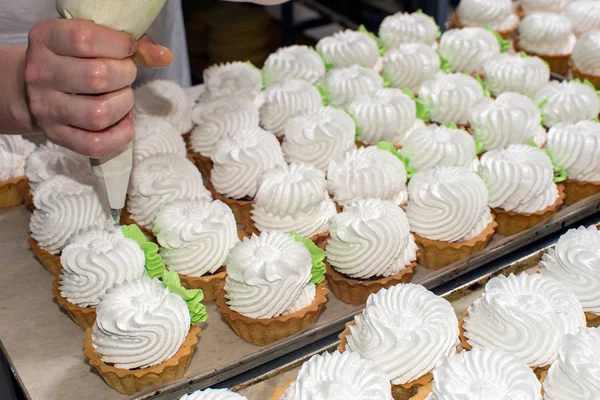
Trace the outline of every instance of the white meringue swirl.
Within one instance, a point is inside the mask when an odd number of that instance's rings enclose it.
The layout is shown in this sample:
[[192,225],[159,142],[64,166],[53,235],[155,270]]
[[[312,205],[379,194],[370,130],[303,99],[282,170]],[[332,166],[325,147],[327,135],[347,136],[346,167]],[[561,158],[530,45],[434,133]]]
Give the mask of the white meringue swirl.
[[600,101],[594,89],[584,84],[573,81],[552,81],[547,83],[538,90],[535,95],[534,101],[539,104],[546,102],[541,108],[545,126],[551,127],[560,122],[568,122],[572,123],[585,120],[591,120],[597,117],[600,112]]
[[529,15],[522,20],[519,26],[519,47],[525,51],[543,55],[570,55],[577,40],[573,32],[571,22],[565,16],[546,12],[540,12]]
[[584,33],[576,43],[571,56],[571,60],[576,68],[580,71],[585,74],[596,76],[600,76],[600,30]]
[[399,13],[393,15],[387,16],[382,22],[379,29],[379,36],[383,43],[386,49],[391,49],[396,48],[403,44],[412,43],[424,43],[431,46],[436,40],[438,32],[438,27],[432,17],[421,13]]
[[373,68],[379,59],[379,50],[377,42],[366,34],[362,32],[349,30],[345,30],[326,37],[320,40],[315,47],[317,51],[326,63],[338,68],[346,68],[354,65],[358,65],[369,68]]
[[141,86],[135,90],[135,95],[136,99],[134,109],[137,113],[148,114],[165,119],[173,125],[180,134],[188,133],[192,128],[191,112],[192,106],[183,88],[173,81],[165,80],[155,80]]
[[312,85],[316,85],[322,80],[325,75],[325,64],[317,52],[307,46],[301,45],[292,45],[292,46],[280,48],[269,56],[265,62],[262,70],[264,86],[268,87],[275,83],[290,80],[302,80],[307,82]]
[[185,157],[187,153],[186,145],[182,137],[176,129],[167,121],[161,118],[143,114],[139,114],[135,116],[133,148],[133,156],[134,164],[138,164],[141,160],[154,155],[164,153],[170,153]]
[[390,86],[398,89],[409,88],[413,93],[417,93],[422,83],[434,77],[436,73],[440,71],[440,58],[433,48],[423,43],[408,43],[400,46],[387,52],[382,60],[383,70],[382,75],[390,82]]
[[252,100],[258,96],[262,88],[262,78],[261,71],[247,62],[235,61],[237,62],[231,62],[213,65],[203,71],[203,81],[212,97],[246,97]]
[[340,108],[344,108],[358,96],[364,94],[368,95],[374,93],[376,90],[384,87],[383,79],[375,70],[355,65],[351,67],[336,69],[329,71],[325,77],[324,86],[328,94],[331,104]]
[[547,12],[547,13],[564,14],[567,7],[573,0],[521,0],[519,3],[525,15],[536,13]]
[[549,130],[547,144],[547,148],[551,155],[556,166],[565,169],[568,178],[579,181],[596,182],[600,182],[600,123],[589,121],[582,121],[574,124],[560,123],[555,125]]
[[497,96],[505,92],[514,92],[526,95],[533,96],[539,88],[549,81],[550,77],[550,70],[547,64],[543,60],[538,57],[532,56],[523,56],[516,54],[502,53],[493,57],[486,62],[483,67],[484,80],[491,94]]
[[496,1],[478,0],[461,0],[456,10],[457,15],[461,25],[469,27],[484,27],[488,26],[492,29],[499,32],[509,31],[513,28],[516,28],[519,22],[519,18],[514,11],[512,0],[500,0]]
[[420,119],[416,119],[411,127],[405,132],[401,133],[396,136],[392,142],[397,148],[399,148],[403,146],[407,138],[414,132],[419,129],[423,128],[427,126],[425,122],[424,121]]
[[0,182],[26,176],[25,171],[25,160],[35,149],[35,145],[21,136],[19,135],[0,135]]
[[441,36],[439,48],[439,52],[444,58],[448,60],[450,67],[454,72],[464,72],[470,74],[481,73],[484,65],[488,60],[500,53],[500,45],[493,33],[485,29],[477,27],[467,27],[460,29],[451,29],[447,31]]
[[179,400],[247,400],[247,398],[236,393],[225,389],[206,389],[201,391],[196,391],[192,393],[183,395]]
[[579,37],[583,35],[584,33],[600,29],[600,3],[592,0],[578,0],[569,4],[566,10],[565,15],[571,22],[575,34]]

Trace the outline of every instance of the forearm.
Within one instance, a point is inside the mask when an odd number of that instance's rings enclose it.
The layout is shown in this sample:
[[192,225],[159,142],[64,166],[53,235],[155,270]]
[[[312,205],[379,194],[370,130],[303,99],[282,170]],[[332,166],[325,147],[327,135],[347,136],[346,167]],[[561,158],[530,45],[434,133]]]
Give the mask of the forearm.
[[0,134],[21,134],[30,133],[38,130],[28,108],[24,80],[24,75],[26,46],[0,46]]

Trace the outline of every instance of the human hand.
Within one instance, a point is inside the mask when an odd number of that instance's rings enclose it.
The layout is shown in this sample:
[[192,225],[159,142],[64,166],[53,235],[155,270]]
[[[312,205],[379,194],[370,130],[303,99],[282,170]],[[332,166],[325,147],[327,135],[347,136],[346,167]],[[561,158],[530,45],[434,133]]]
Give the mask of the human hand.
[[29,33],[29,43],[26,54],[24,77],[30,111],[37,124],[52,142],[90,157],[99,158],[109,154],[127,145],[133,138],[133,111],[134,95],[130,86],[136,78],[137,70],[134,60],[144,65],[152,67],[165,67],[172,62],[173,56],[169,49],[154,44],[146,35],[137,41],[129,35],[84,20],[72,19],[68,20],[51,18],[38,22]]

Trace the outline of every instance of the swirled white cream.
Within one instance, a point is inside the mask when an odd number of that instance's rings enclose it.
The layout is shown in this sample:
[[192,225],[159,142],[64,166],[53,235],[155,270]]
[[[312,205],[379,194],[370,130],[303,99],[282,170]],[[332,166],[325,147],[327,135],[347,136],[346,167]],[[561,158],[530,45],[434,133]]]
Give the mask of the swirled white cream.
[[525,15],[536,13],[545,12],[549,13],[562,14],[566,11],[567,7],[574,0],[521,0],[519,3]]
[[457,318],[452,307],[448,301],[431,293],[421,285],[409,284],[400,284],[387,289],[382,289],[376,294],[370,295],[363,313],[354,318],[355,325],[349,326],[350,334],[346,336],[348,349],[353,352],[358,352],[362,357],[371,361],[383,369],[391,382],[396,385],[409,383],[432,371],[441,360],[456,353],[459,333]]
[[572,29],[572,25],[568,18],[564,16],[547,12],[540,12],[529,15],[522,20],[519,26],[519,37],[518,46],[525,51],[541,55],[570,55],[575,45],[577,39]]
[[369,361],[361,358],[359,354],[350,352],[340,353],[336,351],[332,353],[325,353],[321,355],[315,355],[302,365],[296,380],[287,390],[281,400],[314,400],[318,399],[337,400],[357,399],[366,400],[392,400],[391,386],[389,381],[381,369]]
[[328,261],[335,270],[349,277],[356,279],[366,279],[392,276],[401,272],[411,263],[416,260],[417,246],[411,233],[405,213],[399,206],[386,201],[372,198],[359,201],[349,206],[345,207],[343,212],[332,217],[329,223],[329,230],[331,238],[328,242],[326,250]]
[[259,179],[265,171],[275,166],[285,164],[281,147],[277,139],[273,134],[258,127],[253,128],[237,130],[233,134],[218,141],[214,147],[211,158],[214,164],[211,174],[211,181],[218,193],[232,199],[253,198],[258,190]]
[[436,73],[440,71],[440,58],[433,48],[423,43],[408,43],[400,46],[387,52],[383,58],[382,62],[383,70],[382,75],[390,82],[390,86],[401,89],[406,88],[410,89],[413,93],[417,93],[422,83],[434,77]]
[[377,72],[372,69],[356,65],[351,67],[345,68],[334,69],[328,72],[324,81],[324,86],[328,94],[331,104],[340,108],[344,108],[359,95],[366,94],[373,94],[376,90],[384,87],[383,79]]
[[112,229],[96,227],[72,236],[61,255],[61,263],[63,267],[60,277],[60,292],[70,303],[83,307],[96,307],[107,290],[120,283],[140,279],[145,272],[145,256],[143,252],[135,241],[124,237],[120,228]]
[[469,27],[484,27],[488,26],[495,31],[502,32],[507,32],[517,27],[519,23],[519,18],[515,11],[511,0],[499,0],[495,1],[479,0],[461,0],[456,10],[459,21],[461,25]]
[[414,175],[408,186],[408,193],[409,199],[406,210],[412,232],[428,239],[449,242],[459,242],[469,240],[479,235],[492,222],[492,216],[488,204],[488,191],[482,179],[472,171],[464,167],[442,166],[420,172]]
[[259,187],[255,197],[256,203],[251,211],[253,220],[256,226],[261,232],[272,231],[294,232],[305,237],[310,237],[327,232],[329,218],[336,214],[336,208],[327,191],[327,183],[324,172],[307,164],[293,164],[278,166],[265,171],[259,181]]
[[574,124],[560,123],[555,125],[549,130],[547,144],[547,148],[551,155],[556,166],[564,168],[569,179],[580,181],[596,182],[600,182],[600,123],[589,121],[582,121]]
[[96,308],[97,317],[92,332],[92,344],[104,362],[123,369],[141,369],[159,364],[175,355],[184,342],[190,328],[190,316],[186,302],[178,295],[169,291],[158,279],[152,279],[145,275],[140,279],[118,285],[108,290]]
[[262,87],[262,78],[261,71],[247,62],[242,62],[239,61],[213,65],[203,71],[203,81],[212,97],[246,97],[252,101],[260,94]]
[[200,199],[210,201],[212,197],[209,191],[204,187],[201,174],[195,166],[187,159],[174,154],[159,154],[143,160],[133,169],[128,194],[127,208],[133,220],[138,224],[148,228],[152,228],[152,222],[159,209],[164,205],[175,200],[191,200]]
[[348,105],[347,109],[354,117],[356,122],[358,135],[356,139],[366,145],[374,145],[381,141],[393,142],[397,136],[402,136],[411,129],[416,120],[416,108],[415,101],[398,89],[385,88],[379,89],[370,95],[367,94],[358,96]]
[[236,221],[230,208],[225,204],[217,200],[211,203],[204,200],[180,200],[165,204],[156,215],[153,224],[153,231],[160,246],[160,251],[163,261],[169,269],[183,275],[197,277],[214,273],[223,266],[230,250],[238,241]]
[[420,171],[442,165],[467,167],[474,171],[479,164],[477,156],[476,145],[472,136],[462,129],[456,129],[432,124],[416,130],[406,137],[401,152],[404,155],[409,157],[410,161],[410,166]]
[[19,135],[0,135],[0,182],[26,176],[25,171],[25,160],[35,149],[35,145]]
[[32,197],[36,208],[31,218],[29,228],[33,237],[41,248],[53,254],[59,254],[72,236],[82,230],[103,226],[108,217],[105,213],[98,195],[92,186],[79,183],[65,176],[59,175],[40,183]]
[[135,90],[135,97],[136,99],[134,109],[137,113],[148,114],[165,119],[172,124],[179,133],[182,134],[189,132],[193,126],[191,118],[191,112],[192,106],[184,90],[177,83],[166,80],[155,80],[141,86]]
[[317,52],[307,46],[301,45],[292,45],[294,46],[284,47],[279,49],[268,57],[263,66],[262,73],[264,85],[268,87],[275,83],[290,80],[302,80],[307,82],[312,85],[316,85],[322,80],[325,75],[325,64]]
[[504,92],[495,99],[485,98],[479,100],[470,111],[469,120],[473,137],[481,142],[485,151],[506,147],[511,144],[526,144],[532,141],[541,141],[540,146],[545,142],[545,131],[541,124],[541,112],[534,102],[526,96],[511,92]]
[[310,284],[312,264],[310,253],[304,245],[295,241],[291,235],[278,231],[267,233],[263,232],[260,236],[253,235],[251,239],[246,238],[232,248],[226,262],[227,274],[225,287],[227,303],[231,309],[247,317],[257,319],[266,319],[280,316],[292,307],[304,290],[306,286]]
[[439,48],[438,50],[443,57],[448,60],[451,69],[455,72],[462,72],[470,74],[480,74],[486,62],[493,57],[500,54],[500,45],[493,33],[485,29],[477,27],[467,27],[460,29],[451,29],[447,31],[441,36]]
[[290,118],[302,113],[316,110],[322,107],[322,99],[318,89],[305,81],[297,80],[290,80],[273,84],[267,88],[264,94],[265,99],[263,104],[260,108],[260,119],[262,127],[278,136],[282,136],[285,125]]
[[166,120],[153,116],[142,114],[135,115],[133,149],[133,156],[134,164],[138,163],[143,159],[157,154],[166,153],[176,154],[182,157],[186,156],[187,151],[185,143],[179,132]]
[[535,374],[524,362],[505,350],[475,347],[470,351],[464,351],[441,361],[433,371],[433,377],[432,400],[460,400],[464,399],[475,400],[508,399],[531,400],[542,400],[541,385]]
[[571,60],[574,66],[582,73],[595,76],[600,76],[600,30],[584,33],[576,43],[571,56]]
[[196,391],[192,393],[183,395],[179,400],[247,400],[247,398],[236,393],[225,389],[206,389],[201,391]]
[[312,165],[317,168],[326,171],[331,160],[336,158],[355,146],[355,137],[356,127],[352,118],[344,111],[331,107],[324,107],[289,119],[285,126],[282,147],[286,160],[291,163],[304,163]]
[[416,119],[413,124],[411,128],[395,137],[392,143],[397,147],[399,148],[403,146],[407,138],[414,132],[419,129],[423,128],[427,126],[424,121],[420,119]]
[[508,277],[501,275],[490,280],[486,285],[483,295],[470,306],[463,325],[468,343],[473,346],[501,348],[512,353],[532,367],[548,366],[556,359],[559,343],[565,334],[574,333],[586,325],[584,313],[575,295],[561,283],[551,278],[537,274],[522,273],[516,276],[512,274]]
[[438,72],[435,77],[424,82],[419,91],[419,98],[429,110],[431,121],[443,124],[453,122],[459,125],[465,125],[468,121],[468,115],[471,108],[478,100],[484,97],[484,92],[479,82],[470,76],[463,74],[456,73],[452,74],[445,74]]
[[412,43],[424,43],[430,46],[436,41],[438,32],[438,27],[432,17],[421,13],[398,13],[388,16],[381,22],[378,35],[382,41],[386,49],[396,48],[403,44]]
[[326,37],[320,40],[315,47],[317,51],[326,63],[331,65],[336,68],[344,68],[356,65],[373,68],[379,59],[379,50],[377,42],[366,34],[362,32],[349,30],[345,30]]
[[547,376],[543,383],[544,399],[549,400],[584,400],[600,398],[600,328],[582,328],[575,334],[568,334],[564,336],[560,344],[557,361],[550,367]]
[[552,161],[544,151],[528,145],[518,144],[513,144],[504,149],[491,150],[483,154],[478,172],[488,188],[489,198],[489,206],[519,213],[534,213],[545,209],[554,204],[559,196],[557,186],[554,182],[554,173]]
[[594,225],[587,228],[582,226],[576,229],[571,229],[559,238],[555,246],[542,256],[540,274],[551,277],[565,284],[577,297],[582,306],[584,311],[600,315],[600,233]]
[[364,147],[357,149],[352,149],[330,163],[327,178],[330,192],[337,203],[341,205],[349,205],[361,199],[376,198],[389,201],[397,205],[405,203],[407,199],[406,182],[407,178],[404,164],[393,154],[375,147]]
[[579,37],[588,32],[600,29],[600,3],[592,0],[578,0],[569,4],[566,10],[565,15],[572,23],[574,33]]
[[580,121],[587,120],[591,120],[597,117],[600,112],[600,101],[594,89],[584,84],[573,81],[552,81],[547,83],[538,90],[534,97],[534,101],[539,104],[544,103],[541,108],[545,126],[551,127],[560,122],[574,123]]
[[550,80],[550,70],[547,64],[543,60],[538,57],[532,56],[523,56],[516,54],[503,53],[493,57],[486,62],[483,67],[484,80],[491,94],[497,96],[505,92],[514,92],[532,96],[542,86]]

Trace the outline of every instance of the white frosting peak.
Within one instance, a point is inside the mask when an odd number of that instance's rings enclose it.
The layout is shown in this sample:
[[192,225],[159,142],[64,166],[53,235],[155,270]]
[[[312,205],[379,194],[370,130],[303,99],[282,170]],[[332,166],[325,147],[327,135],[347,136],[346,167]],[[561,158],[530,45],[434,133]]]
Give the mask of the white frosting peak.
[[0,135],[0,182],[9,180],[25,176],[25,160],[35,149],[35,145],[19,135]]
[[537,104],[545,103],[541,108],[545,126],[550,127],[560,122],[570,122],[572,123],[584,120],[591,120],[597,117],[600,112],[600,101],[594,89],[584,84],[573,81],[552,81],[547,83],[538,90],[535,95],[534,100]]
[[[588,32],[582,35],[577,42],[574,48],[571,56],[571,60],[576,68],[583,73],[594,76],[600,76],[600,30]],[[583,0],[579,0],[577,3],[586,1]],[[600,3],[594,3],[599,5]]]
[[294,46],[284,47],[279,49],[270,55],[265,62],[262,70],[264,83],[267,87],[275,83],[288,80],[296,79],[305,81],[312,85],[318,84],[323,78],[325,74],[325,64],[317,52],[307,46],[299,45],[292,45]]
[[138,163],[143,159],[157,154],[166,153],[176,154],[182,157],[186,156],[187,151],[185,143],[181,135],[167,120],[154,116],[142,114],[135,115],[133,149],[133,154],[134,164]]
[[438,32],[438,28],[432,17],[421,13],[396,13],[396,14],[388,16],[383,20],[379,29],[379,35],[386,49],[396,48],[403,44],[420,42],[432,46],[436,40]]
[[212,97],[247,97],[252,100],[259,94],[262,88],[262,78],[261,71],[247,62],[237,62],[215,64],[204,70],[203,75],[203,81]]
[[544,12],[548,13],[563,14],[568,6],[573,0],[521,0],[519,4],[522,6],[523,12],[527,15],[534,13],[539,13]]
[[192,393],[183,395],[179,400],[247,400],[247,398],[236,393],[225,389],[206,389],[201,391],[196,391]]
[[565,169],[568,178],[574,180],[583,181],[600,182],[600,123],[589,121],[581,121],[575,124],[565,123],[559,123],[555,125],[549,130],[548,135],[547,148],[557,166]]
[[136,99],[134,108],[136,112],[151,115],[165,119],[171,123],[180,134],[188,133],[192,128],[191,111],[192,106],[184,90],[177,83],[166,80],[154,80],[134,90]]
[[528,52],[544,55],[570,55],[577,39],[573,32],[571,22],[564,16],[547,12],[540,12],[529,15],[522,20],[519,26],[519,47]]
[[334,69],[328,72],[325,78],[324,85],[332,105],[344,108],[358,96],[364,94],[369,95],[384,87],[383,79],[377,72],[372,69],[356,65],[346,68]]
[[324,38],[317,43],[316,49],[326,63],[330,64],[336,68],[343,68],[358,65],[370,68],[373,68],[379,59],[379,51],[377,42],[366,34],[362,32],[346,30]]
[[515,14],[513,4],[511,0],[499,0],[495,1],[477,0],[461,0],[459,5],[456,10],[460,24],[466,26],[484,27],[488,26],[492,29],[499,32],[508,31],[517,27],[519,20],[518,16]]
[[436,73],[440,71],[440,59],[438,55],[432,47],[423,43],[408,43],[400,46],[387,52],[382,60],[383,70],[382,74],[390,83],[391,87],[402,89],[406,88],[410,89],[413,93],[417,93],[420,87],[423,82],[434,77]]
[[523,56],[519,54],[502,53],[493,57],[486,62],[483,67],[483,73],[485,82],[491,94],[497,96],[505,92],[514,92],[532,96],[541,86],[549,81],[550,77],[550,70],[547,64],[543,60],[538,57],[532,56]]
[[481,73],[484,65],[487,61],[496,55],[500,54],[500,45],[493,33],[485,29],[477,27],[467,27],[460,29],[451,29],[447,31],[441,36],[439,50],[440,54],[449,62],[452,71],[457,72],[465,72],[469,74],[477,73]]
[[600,29],[600,3],[592,0],[578,0],[569,4],[566,10],[565,15],[572,23],[574,33],[578,36],[584,35],[584,33]]

